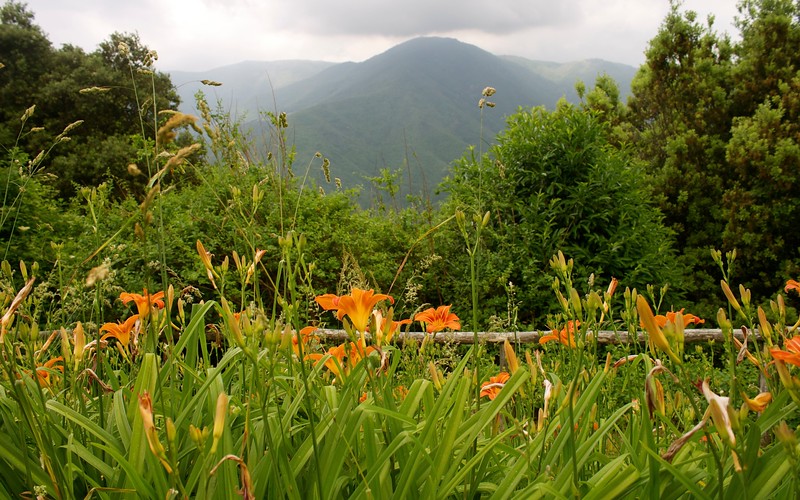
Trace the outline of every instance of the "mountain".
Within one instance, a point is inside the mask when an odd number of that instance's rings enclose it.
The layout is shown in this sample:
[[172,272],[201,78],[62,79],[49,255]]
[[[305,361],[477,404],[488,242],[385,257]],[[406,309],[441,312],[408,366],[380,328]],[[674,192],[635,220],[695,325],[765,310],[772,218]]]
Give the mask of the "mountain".
[[532,60],[516,56],[502,56],[503,58],[521,65],[556,84],[564,90],[567,100],[577,103],[578,97],[573,85],[579,80],[584,82],[589,89],[598,75],[606,74],[615,80],[620,88],[620,99],[625,101],[630,94],[630,84],[638,69],[625,64],[611,62],[599,59],[590,59],[565,63],[560,63]]
[[[401,199],[406,194],[431,194],[455,159],[460,158],[470,146],[483,142],[483,151],[505,125],[505,117],[522,107],[541,106],[552,108],[561,97],[576,101],[574,83],[580,79],[591,88],[597,75],[606,73],[616,79],[623,97],[628,94],[635,68],[598,59],[564,64],[536,61],[510,56],[496,56],[478,47],[448,38],[424,37],[410,40],[362,62],[337,64],[303,61],[288,61],[268,63],[241,63],[200,74],[172,73],[173,83],[207,78],[224,82],[224,87],[205,87],[204,92],[211,97],[216,97],[237,114],[255,118],[259,110],[287,112],[290,127],[288,138],[297,150],[294,172],[301,176],[308,165],[314,167],[310,174],[328,190],[314,154],[318,151],[331,161],[331,175],[341,179],[345,187],[370,184],[367,178],[381,175],[381,169],[401,170]],[[478,109],[482,90],[489,85],[498,91],[490,99],[497,107]],[[263,129],[263,120],[253,120],[254,137],[270,137]],[[182,96],[195,93],[192,84],[179,87]],[[184,99],[184,110],[193,113],[193,99]]]
[[469,144],[477,144],[481,139],[481,110],[477,107],[482,91],[487,85],[496,88],[498,93],[491,99],[497,107],[483,109],[483,139],[490,139],[503,125],[505,116],[514,112],[521,105],[554,105],[563,93],[554,83],[518,65],[493,55],[475,46],[444,38],[418,38],[402,44],[363,62],[338,65],[321,72],[312,78],[286,87],[278,95],[278,107],[291,111],[289,118],[300,162],[319,151],[331,160],[331,171],[347,185],[364,184],[364,176],[377,176],[381,168],[403,169],[406,192],[418,193],[421,189],[434,187],[444,176],[450,163],[462,155]]
[[[272,92],[283,87],[308,78],[336,64],[328,62],[299,60],[287,60],[283,61],[247,61],[199,72],[170,71],[171,80],[176,87],[181,100],[180,111],[187,113],[196,113],[195,93],[202,89],[212,107],[220,101],[225,109],[230,109],[240,116],[245,115],[253,118],[262,110],[272,110],[274,105]],[[223,83],[220,87],[202,85],[201,80],[210,80]]]

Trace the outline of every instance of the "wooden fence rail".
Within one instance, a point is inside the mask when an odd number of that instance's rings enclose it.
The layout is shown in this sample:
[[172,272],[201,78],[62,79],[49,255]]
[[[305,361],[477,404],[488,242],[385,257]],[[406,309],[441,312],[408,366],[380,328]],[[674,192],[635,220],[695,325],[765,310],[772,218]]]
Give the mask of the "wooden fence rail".
[[[492,344],[501,343],[505,340],[527,344],[533,344],[538,343],[542,332],[479,332],[478,337],[480,341]],[[720,329],[686,329],[684,342],[689,343],[713,341],[721,342],[725,340]],[[470,344],[474,342],[474,332],[457,331],[459,332],[440,332],[435,335],[434,341],[438,343],[447,343]],[[606,344],[628,343],[628,331],[598,331],[598,343]],[[349,338],[344,330],[326,329],[318,329],[313,333],[321,338],[337,341],[342,341]],[[394,339],[401,343],[408,339],[412,339],[421,342],[426,334],[422,332],[403,332],[395,335]],[[638,332],[637,342],[646,342],[646,334]],[[740,341],[743,337],[741,331],[735,331],[735,335]]]

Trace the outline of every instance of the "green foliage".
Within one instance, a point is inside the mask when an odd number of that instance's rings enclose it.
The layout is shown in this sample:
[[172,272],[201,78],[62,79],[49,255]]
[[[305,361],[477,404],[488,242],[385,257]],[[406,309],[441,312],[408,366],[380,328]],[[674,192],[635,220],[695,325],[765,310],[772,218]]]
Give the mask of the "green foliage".
[[[635,342],[612,348],[618,363],[598,349],[596,330],[607,326],[598,289],[583,297],[572,287],[573,262],[552,261],[569,297],[560,314],[579,320],[573,347],[557,342],[528,350],[504,348],[511,373],[499,383],[493,361],[485,355],[476,360],[489,376],[478,377],[467,367],[476,349],[437,348],[429,338],[421,345],[363,344],[348,322],[343,324],[353,337],[340,345],[347,349],[339,361],[313,336],[293,344],[296,328],[281,321],[308,309],[310,300],[292,291],[309,269],[301,235],[281,239],[278,272],[290,281],[279,288],[278,312],[254,304],[235,316],[224,294],[191,307],[182,297],[166,298],[163,308],[156,303],[138,325],[135,339],[124,345],[118,337],[101,339],[96,325],[71,324],[48,341],[36,333],[37,291],[18,289],[18,284],[39,272],[21,267],[18,274],[4,263],[0,277],[1,293],[20,296],[0,343],[0,488],[11,497],[33,492],[55,498],[111,498],[134,493],[145,498],[246,496],[304,498],[436,497],[489,496],[495,498],[694,496],[727,498],[796,497],[799,450],[796,435],[797,392],[792,378],[776,377],[776,364],[755,360],[756,367],[737,367],[732,342],[714,348],[736,377],[728,379],[698,351],[661,363]],[[691,383],[699,375],[713,381],[713,392],[730,388],[730,396],[718,401],[730,421],[733,442],[708,402]],[[754,396],[759,372],[766,371],[774,400],[758,413],[740,405],[743,396]],[[496,391],[476,406],[477,392],[491,383]],[[220,255],[214,257],[213,273],[224,273]],[[775,332],[784,332],[787,324],[771,324]],[[375,340],[374,324],[364,334]],[[783,365],[790,377],[797,368]],[[386,314],[387,302],[376,307]]]
[[786,279],[800,274],[800,265],[797,261],[797,250],[800,246],[800,237],[795,230],[794,222],[800,217],[800,201],[797,196],[800,185],[800,174],[794,166],[800,162],[800,150],[798,121],[800,109],[785,109],[784,104],[797,103],[800,96],[800,78],[795,78],[787,87],[782,99],[773,104],[768,101],[760,106],[751,117],[743,117],[734,120],[731,139],[727,148],[727,159],[731,170],[737,179],[725,194],[722,202],[730,215],[723,236],[726,245],[735,246],[740,257],[737,268],[742,270],[742,280],[745,286],[761,291],[779,289]]
[[[592,273],[597,283],[608,282],[613,277],[620,277],[624,286],[642,286],[646,283],[672,282],[679,277],[664,256],[671,253],[671,232],[661,225],[659,212],[652,206],[641,168],[628,154],[609,145],[606,138],[606,128],[589,112],[563,103],[554,113],[538,108],[520,111],[508,119],[507,129],[497,139],[497,143],[483,159],[465,155],[457,164],[444,186],[450,197],[444,214],[456,207],[471,213],[491,212],[491,222],[485,234],[486,258],[482,259],[480,276],[483,312],[498,313],[505,302],[505,289],[510,281],[517,289],[521,320],[525,325],[553,311],[554,302],[547,291],[551,282],[548,261],[559,249],[581,263],[577,274],[587,279]],[[447,240],[445,252],[454,256],[448,263],[447,295],[466,296],[465,264],[452,249],[458,243]],[[503,302],[488,306],[492,298],[500,298]]]
[[13,155],[10,164],[0,161],[0,179],[4,201],[0,213],[0,239],[3,243],[0,253],[4,260],[10,258],[17,262],[21,260],[29,262],[39,260],[50,252],[50,244],[56,234],[63,237],[69,233],[74,222],[69,214],[64,213],[59,203],[55,200],[52,188],[40,181],[40,176],[25,175],[18,166],[19,156]]
[[38,110],[31,124],[44,129],[40,133],[22,138],[18,146],[23,150],[37,152],[46,148],[55,135],[77,120],[83,122],[70,136],[72,141],[61,145],[59,157],[46,169],[56,177],[51,181],[60,199],[65,200],[77,193],[76,186],[96,186],[105,181],[114,179],[121,198],[128,194],[141,195],[143,179],[133,177],[128,171],[128,165],[137,161],[137,150],[132,135],[153,136],[156,126],[156,112],[174,108],[179,100],[168,76],[154,71],[155,54],[142,44],[137,34],[115,33],[94,52],[88,55],[80,48],[68,45],[55,50],[24,4],[8,1],[3,7],[0,29],[0,58],[5,66],[0,72],[0,98],[3,104],[0,114],[0,144],[14,144],[19,127],[18,119],[25,109],[35,104]]
[[0,11],[0,57],[4,66],[0,71],[0,135],[0,144],[9,145],[15,142],[19,129],[19,118],[27,108],[36,103],[30,99],[30,95],[41,83],[42,79],[46,78],[48,62],[52,60],[53,47],[41,29],[33,23],[33,14],[22,4],[15,2],[6,2]]
[[740,261],[736,278],[760,295],[770,295],[798,271],[795,261],[798,246],[791,225],[798,215],[796,199],[797,188],[793,166],[797,160],[797,70],[800,66],[800,27],[796,2],[781,0],[742,2],[738,23],[742,39],[734,43],[713,31],[713,24],[701,25],[692,11],[682,13],[677,1],[647,50],[647,60],[633,83],[633,98],[629,101],[627,141],[646,163],[667,224],[676,232],[681,265],[694,276],[680,287],[705,312],[710,312],[719,277],[708,257],[709,248],[739,249]]

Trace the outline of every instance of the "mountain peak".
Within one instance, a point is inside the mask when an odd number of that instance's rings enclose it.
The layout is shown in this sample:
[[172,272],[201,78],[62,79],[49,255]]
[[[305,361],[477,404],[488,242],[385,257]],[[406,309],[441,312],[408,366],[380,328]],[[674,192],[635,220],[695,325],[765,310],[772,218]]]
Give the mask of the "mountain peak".
[[364,63],[374,60],[399,57],[400,58],[406,57],[417,58],[427,58],[441,56],[445,56],[449,58],[460,57],[489,58],[495,57],[494,55],[474,45],[463,42],[454,38],[442,37],[425,36],[411,39],[397,45],[384,52],[364,61]]
[[[505,126],[505,117],[524,107],[540,106],[553,107],[562,96],[574,100],[574,82],[580,78],[590,87],[598,74],[607,72],[619,82],[621,93],[625,95],[635,69],[630,67],[630,78],[618,78],[613,72],[615,64],[595,60],[568,64],[546,63],[492,54],[476,46],[447,37],[417,37],[361,62],[330,64],[315,71],[313,66],[300,67],[289,61],[259,71],[270,74],[269,82],[292,80],[289,84],[270,87],[263,76],[252,73],[247,83],[253,86],[259,85],[258,95],[242,95],[235,91],[230,103],[268,103],[269,108],[287,112],[298,159],[304,161],[319,150],[328,160],[346,186],[363,184],[365,177],[377,176],[380,169],[405,166],[409,193],[418,193],[424,184],[429,188],[438,184],[452,161],[461,156],[470,144],[489,140]],[[496,107],[480,111],[477,104],[486,86],[496,87],[497,93],[492,99]],[[222,91],[231,92],[232,68],[227,68],[229,77]],[[258,107],[247,110],[251,117],[257,115]],[[282,78],[279,73],[284,71],[292,78]]]

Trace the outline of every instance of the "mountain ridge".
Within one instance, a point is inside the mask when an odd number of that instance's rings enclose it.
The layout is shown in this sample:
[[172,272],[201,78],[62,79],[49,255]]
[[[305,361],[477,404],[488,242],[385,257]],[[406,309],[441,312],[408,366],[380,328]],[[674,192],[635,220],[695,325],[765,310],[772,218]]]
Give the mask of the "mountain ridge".
[[[402,194],[430,194],[430,187],[439,183],[454,160],[462,156],[470,144],[486,141],[504,128],[505,118],[522,107],[545,106],[552,109],[561,97],[576,103],[575,83],[579,78],[590,88],[598,75],[606,73],[617,81],[623,100],[637,68],[597,59],[564,63],[529,60],[515,56],[497,56],[476,46],[452,38],[420,37],[405,42],[361,62],[331,63],[304,61],[244,62],[201,73],[179,73],[184,83],[174,79],[183,97],[194,94],[190,79],[221,79],[223,87],[203,87],[212,104],[216,98],[240,116],[252,117],[260,111],[255,105],[268,103],[267,110],[287,112],[290,126],[289,136],[296,148],[298,164],[307,165],[318,151],[331,160],[333,175],[340,178],[346,187],[369,184],[368,178],[381,175],[381,169],[404,169]],[[481,91],[489,85],[498,91],[491,99],[497,106],[478,110]],[[254,137],[267,137],[262,121],[254,119],[247,124],[255,130]],[[245,82],[224,79],[238,74],[250,75]],[[182,111],[193,112],[193,100],[182,104]],[[323,176],[315,171],[314,180],[324,184]]]

